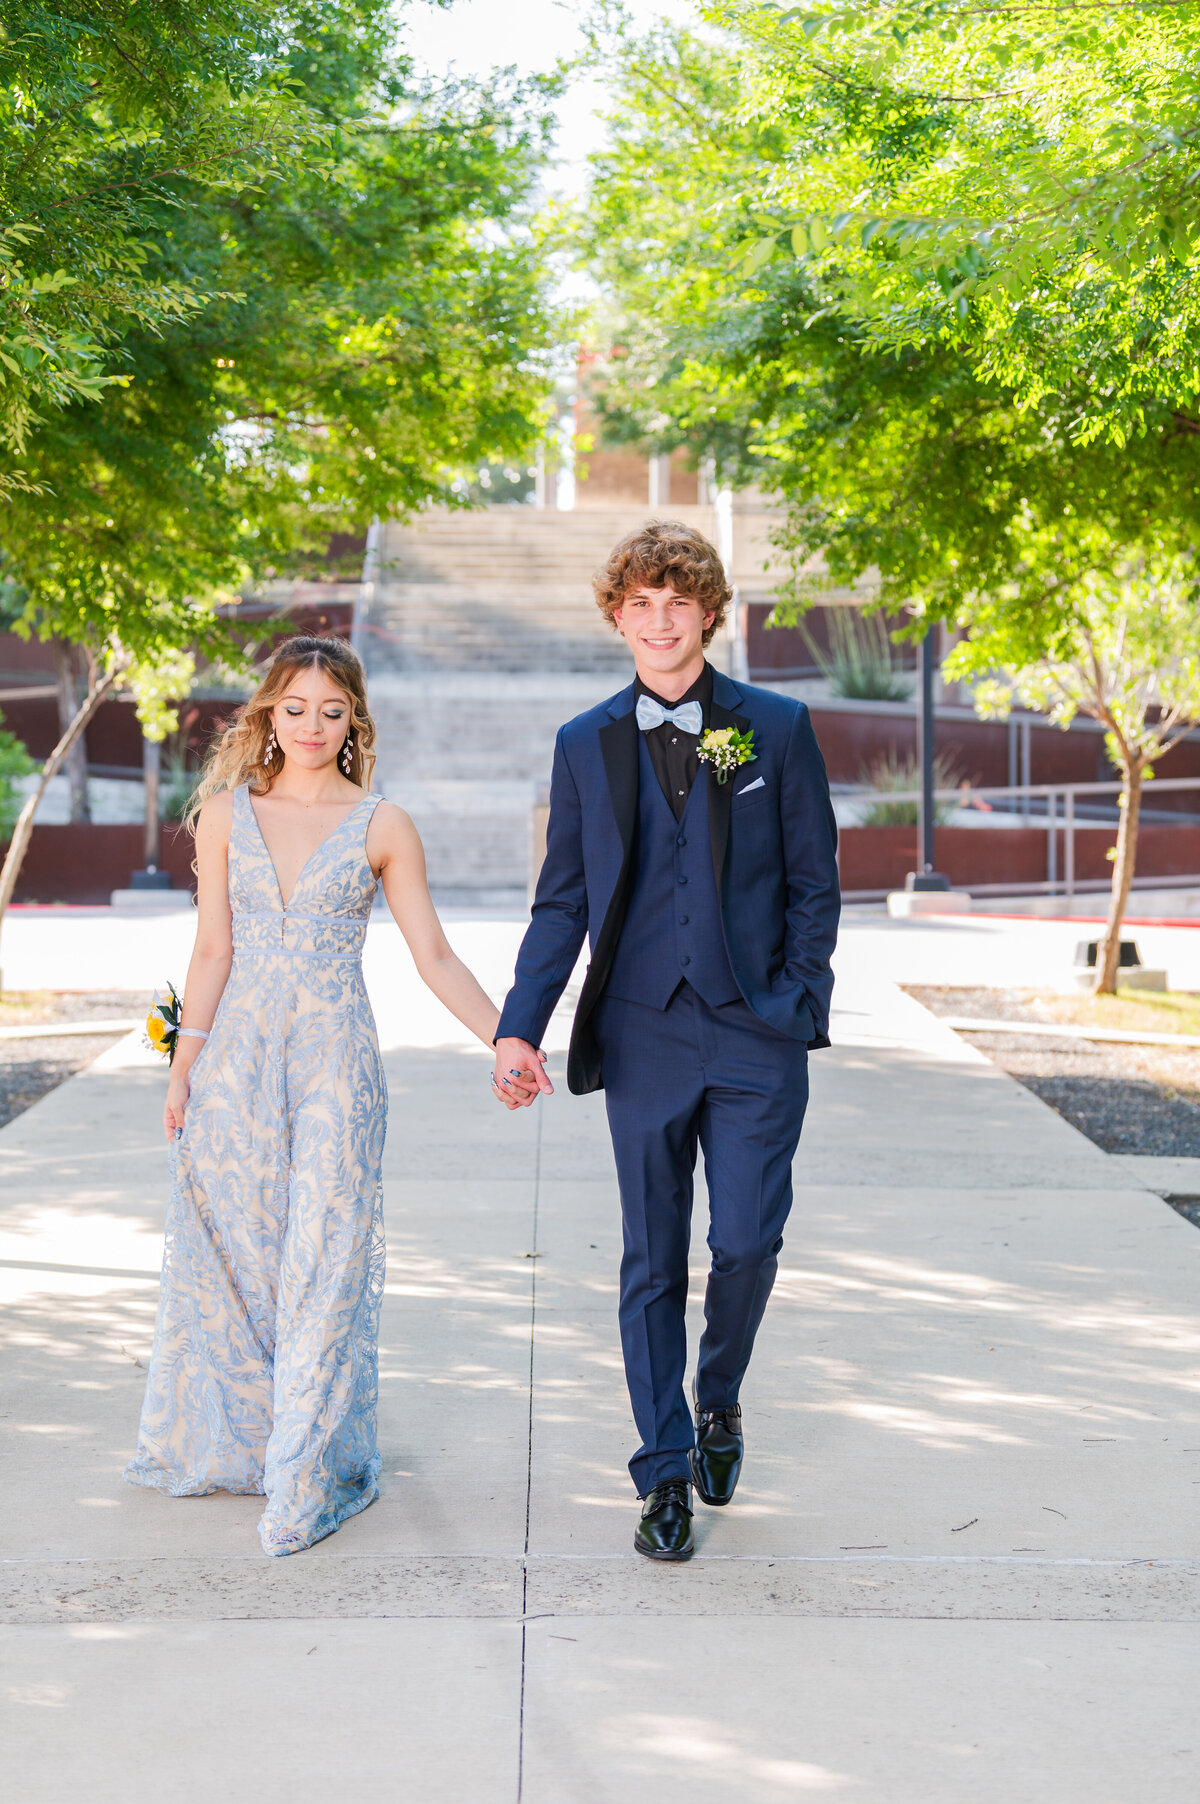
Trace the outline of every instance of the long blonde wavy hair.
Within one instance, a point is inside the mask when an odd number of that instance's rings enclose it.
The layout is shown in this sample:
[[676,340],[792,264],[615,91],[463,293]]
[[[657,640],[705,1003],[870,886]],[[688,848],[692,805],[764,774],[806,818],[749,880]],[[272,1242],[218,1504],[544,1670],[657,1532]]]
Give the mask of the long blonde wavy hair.
[[[279,645],[271,657],[260,685],[213,747],[183,820],[193,835],[200,808],[213,795],[248,783],[254,795],[266,794],[283,768],[283,756],[273,741],[271,711],[300,671],[316,668],[348,696],[351,708],[349,780],[368,789],[375,762],[375,726],[367,706],[365,671],[359,658],[348,642],[330,637],[298,634]],[[344,769],[339,752],[338,769]]]

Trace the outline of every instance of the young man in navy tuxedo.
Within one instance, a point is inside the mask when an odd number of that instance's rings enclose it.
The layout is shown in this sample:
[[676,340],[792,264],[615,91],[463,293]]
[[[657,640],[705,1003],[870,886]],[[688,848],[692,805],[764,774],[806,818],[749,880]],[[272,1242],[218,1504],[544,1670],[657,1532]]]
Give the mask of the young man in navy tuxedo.
[[[588,934],[592,957],[575,1016],[568,1065],[568,1088],[577,1095],[604,1087],[620,1188],[624,1237],[619,1314],[628,1387],[641,1443],[629,1466],[643,1504],[634,1547],[650,1559],[687,1560],[693,1552],[691,1483],[707,1505],[730,1502],[744,1456],[739,1391],[774,1278],[791,1200],[791,1167],[807,1103],[807,1050],[826,1045],[839,900],[835,828],[824,765],[803,703],[731,680],[708,664],[702,652],[720,627],[731,593],[716,549],[689,526],[657,521],[622,541],[595,580],[597,602],[632,650],[637,678],[626,690],[564,725],[556,741],[545,862],[499,1027],[493,1087],[508,1107],[525,1106],[551,1087],[538,1046]],[[703,1150],[710,1205],[711,1268],[693,1388],[694,1418],[685,1395],[685,1310],[694,1173],[698,1146]],[[752,758],[722,772],[712,760],[707,736],[732,727]]]

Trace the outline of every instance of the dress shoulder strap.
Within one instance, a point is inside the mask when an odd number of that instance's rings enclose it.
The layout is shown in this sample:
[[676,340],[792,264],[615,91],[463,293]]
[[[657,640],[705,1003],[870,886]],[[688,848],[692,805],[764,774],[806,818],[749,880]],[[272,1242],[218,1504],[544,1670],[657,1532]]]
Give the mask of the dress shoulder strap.
[[362,810],[361,835],[360,842],[364,861],[369,863],[366,859],[366,841],[371,822],[378,805],[386,798],[376,793],[368,793],[356,807]]

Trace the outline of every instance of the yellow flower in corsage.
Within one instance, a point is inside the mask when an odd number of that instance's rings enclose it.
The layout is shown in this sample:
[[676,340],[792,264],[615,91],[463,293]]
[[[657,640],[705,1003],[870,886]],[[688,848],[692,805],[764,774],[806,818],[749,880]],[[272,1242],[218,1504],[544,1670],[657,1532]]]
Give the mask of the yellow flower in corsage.
[[149,1048],[162,1054],[172,1061],[176,1051],[182,1004],[172,983],[168,983],[166,996],[162,997],[156,992],[154,1002],[147,1017],[145,1042]]
[[699,760],[712,764],[718,785],[723,785],[733,770],[746,763],[756,761],[756,753],[753,748],[753,729],[741,732],[734,728],[708,729],[701,738],[698,753]]

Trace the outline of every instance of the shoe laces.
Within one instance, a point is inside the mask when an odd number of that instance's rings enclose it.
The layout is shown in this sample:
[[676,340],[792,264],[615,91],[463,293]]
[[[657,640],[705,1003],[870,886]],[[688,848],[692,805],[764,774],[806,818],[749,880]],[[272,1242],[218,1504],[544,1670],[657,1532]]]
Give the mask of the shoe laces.
[[741,1412],[739,1404],[717,1409],[697,1408],[698,1426],[702,1429],[718,1422],[727,1432],[736,1433],[740,1431]]
[[675,1502],[687,1511],[689,1506],[687,1481],[682,1479],[669,1479],[654,1487],[655,1512],[670,1502]]

